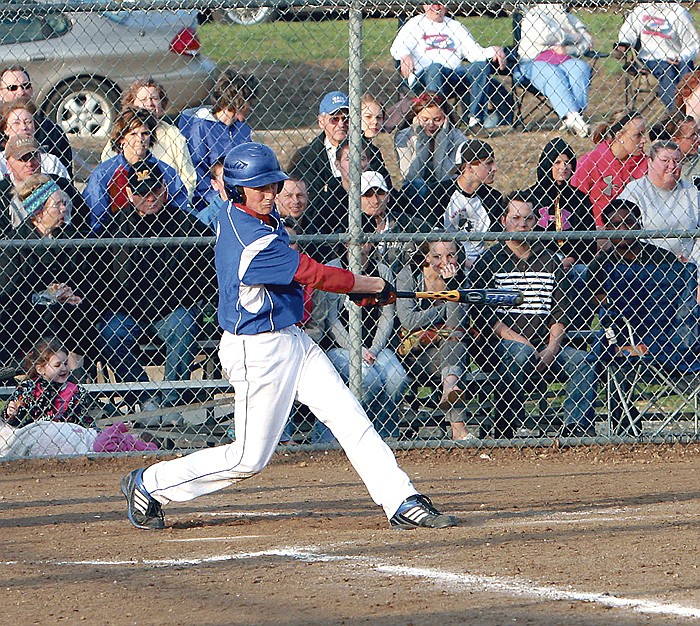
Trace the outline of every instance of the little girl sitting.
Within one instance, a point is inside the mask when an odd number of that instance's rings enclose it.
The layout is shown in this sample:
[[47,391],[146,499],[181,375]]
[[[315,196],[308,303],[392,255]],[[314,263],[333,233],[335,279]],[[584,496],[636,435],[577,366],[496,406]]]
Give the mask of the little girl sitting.
[[24,360],[27,376],[17,387],[0,414],[0,418],[12,427],[22,427],[37,421],[57,421],[73,423],[86,427],[92,427],[94,422],[87,412],[86,395],[84,388],[68,380],[70,373],[68,362],[68,351],[54,339],[42,339],[29,351]]
[[68,351],[54,338],[41,339],[25,357],[27,376],[17,387],[0,413],[0,456],[48,456],[64,454],[85,454],[90,452],[141,451],[158,449],[156,443],[143,441],[130,434],[126,425],[122,423],[113,424],[101,431],[95,428],[94,421],[88,412],[87,393],[83,387],[68,380],[70,375]]

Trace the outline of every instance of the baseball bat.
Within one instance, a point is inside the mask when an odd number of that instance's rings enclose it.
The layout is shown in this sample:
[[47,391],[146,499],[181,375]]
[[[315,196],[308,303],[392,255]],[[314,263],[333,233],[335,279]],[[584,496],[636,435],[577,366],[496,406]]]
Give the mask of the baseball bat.
[[493,289],[465,289],[461,290],[453,290],[433,292],[424,292],[402,291],[396,292],[397,298],[428,299],[433,299],[487,306],[517,306],[523,303],[524,299],[522,292],[513,290]]

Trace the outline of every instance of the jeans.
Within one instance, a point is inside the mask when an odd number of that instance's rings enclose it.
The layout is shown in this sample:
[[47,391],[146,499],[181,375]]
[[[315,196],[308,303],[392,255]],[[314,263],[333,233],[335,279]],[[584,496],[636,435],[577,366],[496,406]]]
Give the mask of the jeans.
[[[525,421],[524,400],[525,390],[532,385],[531,376],[536,375],[536,353],[533,348],[517,341],[501,340],[496,346],[496,353],[499,359],[498,371],[500,376],[495,388],[495,411],[494,420],[496,430],[513,429],[516,424],[521,424]],[[564,403],[564,421],[568,426],[577,424],[586,429],[593,425],[595,414],[595,401],[597,393],[597,379],[594,354],[568,347],[562,347],[549,369],[556,375],[562,371],[567,375],[566,396]]]
[[567,297],[567,329],[582,331],[590,330],[596,311],[593,305],[594,300],[587,282],[588,270],[587,265],[578,263],[570,268],[564,276],[562,286]]
[[588,94],[592,74],[590,66],[584,60],[572,58],[560,64],[554,64],[538,61],[521,61],[514,70],[514,76],[516,80],[523,77],[529,81],[533,87],[546,96],[555,111],[560,118],[565,118],[569,112],[582,112],[587,108]]
[[[362,363],[362,403],[375,428],[381,437],[398,437],[400,420],[399,407],[402,398],[408,386],[408,376],[395,353],[389,349],[383,349],[376,356],[375,364]],[[346,384],[349,380],[350,360],[349,351],[338,348],[334,348],[328,351],[327,356]],[[316,420],[312,432],[312,441],[316,443],[334,441],[330,431],[322,424]]]
[[646,66],[658,80],[658,96],[668,111],[672,111],[676,108],[674,101],[676,93],[676,86],[682,77],[692,71],[694,67],[692,62],[684,61],[674,64],[664,60],[644,60],[643,62]]
[[482,61],[466,64],[460,64],[457,68],[453,69],[434,63],[418,73],[417,78],[425,90],[449,95],[448,91],[452,91],[462,100],[465,95],[469,94],[469,114],[483,122],[487,104],[487,89],[492,71],[492,65],[488,62]]
[[118,381],[148,381],[148,377],[138,361],[136,351],[139,338],[146,332],[151,332],[164,341],[166,349],[165,380],[172,381],[188,379],[195,356],[194,346],[198,329],[197,315],[198,307],[189,308],[179,307],[162,319],[154,321],[149,327],[143,328],[131,317],[123,313],[112,313],[107,315],[100,329],[100,333],[103,343],[104,355],[112,368]]

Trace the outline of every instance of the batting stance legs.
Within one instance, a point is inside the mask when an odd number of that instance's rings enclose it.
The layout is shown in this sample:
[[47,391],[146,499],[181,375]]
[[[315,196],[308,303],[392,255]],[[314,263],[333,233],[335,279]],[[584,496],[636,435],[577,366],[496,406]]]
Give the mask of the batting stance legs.
[[376,432],[358,401],[345,385],[322,350],[296,326],[279,331],[247,336],[224,333],[219,352],[223,369],[235,390],[235,441],[227,445],[203,450],[181,458],[156,464],[145,470],[142,478],[145,489],[162,505],[172,501],[185,501],[223,488],[233,483],[252,476],[263,469],[272,457],[295,399],[307,405],[332,432],[345,451],[351,463],[365,484],[374,502],[382,506],[389,519],[406,498],[417,493],[406,474],[399,467],[392,452]]

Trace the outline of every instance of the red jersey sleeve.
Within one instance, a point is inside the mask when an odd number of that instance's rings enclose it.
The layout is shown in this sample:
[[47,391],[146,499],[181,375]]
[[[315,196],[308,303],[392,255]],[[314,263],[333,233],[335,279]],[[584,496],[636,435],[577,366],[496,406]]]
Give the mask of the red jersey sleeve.
[[303,285],[308,285],[319,290],[336,293],[349,293],[355,285],[355,278],[353,273],[345,269],[328,266],[317,262],[305,254],[301,253],[299,265],[293,279]]

